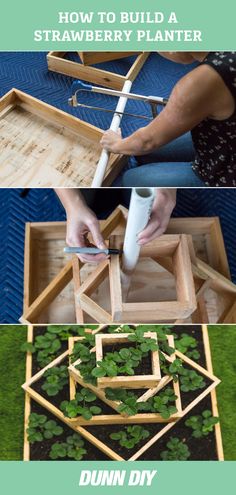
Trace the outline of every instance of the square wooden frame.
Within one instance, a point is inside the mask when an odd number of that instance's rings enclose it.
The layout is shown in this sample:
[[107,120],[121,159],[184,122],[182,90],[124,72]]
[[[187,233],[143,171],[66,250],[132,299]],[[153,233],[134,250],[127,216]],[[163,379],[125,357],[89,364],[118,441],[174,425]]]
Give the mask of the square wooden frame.
[[[142,423],[146,422],[155,423],[164,423],[173,421],[182,415],[182,407],[180,393],[179,382],[174,382],[170,376],[162,377],[157,386],[148,389],[138,398],[138,402],[146,402],[147,400],[155,395],[171,382],[176,396],[175,407],[176,405],[177,412],[171,416],[168,420],[164,420],[159,413],[139,413],[134,416],[129,416],[125,413],[120,413],[112,416],[110,415],[104,415],[102,419],[102,424],[119,424]],[[79,358],[78,360],[70,364],[69,368],[70,378],[70,399],[73,400],[76,393],[76,384],[78,383],[83,387],[87,387],[92,391],[106,404],[118,412],[119,401],[110,400],[106,398],[104,390],[92,384],[84,382],[83,378],[76,366],[82,361]],[[71,337],[69,340],[69,355],[73,354],[74,344],[80,339],[77,337]],[[172,335],[167,335],[169,346],[174,347],[174,340]],[[170,356],[165,355],[166,359],[171,363],[175,358],[175,352]],[[91,349],[91,353],[96,352],[96,347]]]
[[[49,399],[46,399],[32,388],[32,385],[42,378],[45,372],[52,367],[57,366],[67,358],[72,353],[74,342],[79,341],[83,341],[83,337],[71,337],[69,340],[69,348],[50,363],[33,376],[26,382],[22,386],[25,391],[43,407],[47,409],[59,419],[63,419],[66,424],[72,427],[79,426],[86,426],[110,424],[128,424],[149,422],[152,423],[165,423],[172,422],[182,416],[182,409],[179,382],[174,382],[171,377],[167,376],[163,377],[156,386],[150,388],[143,394],[139,397],[138,401],[145,401],[163,389],[167,384],[172,383],[174,392],[177,397],[175,403],[177,412],[171,416],[168,420],[164,419],[159,413],[143,413],[132,416],[128,416],[117,412],[119,402],[107,399],[104,392],[100,387],[85,383],[76,367],[80,360],[77,361],[68,367],[68,382],[70,389],[70,399],[74,399],[76,390],[74,381],[84,387],[88,388],[94,392],[100,400],[116,411],[117,414],[106,414],[94,415],[90,420],[86,420],[81,416],[74,418],[67,418],[60,409],[52,404]],[[174,362],[175,354],[170,357],[165,355],[166,359],[170,362]],[[174,341],[172,336],[168,336],[169,345],[173,345]],[[96,334],[103,329],[99,328],[93,332],[91,332]],[[92,348],[90,353],[96,352],[96,348]]]
[[[67,261],[62,255],[63,246],[66,235],[66,222],[45,222],[43,223],[27,223],[25,237],[24,289],[24,313],[20,320],[23,323],[35,323],[39,320],[48,323],[56,323],[53,315],[40,320],[50,303],[73,277],[75,290],[79,290],[80,284],[80,275],[78,265],[78,260]],[[210,217],[208,218],[175,218],[170,220],[166,235],[186,234],[189,240],[191,235],[198,259],[206,263],[230,282],[230,273],[222,234],[218,217]],[[121,206],[116,208],[106,220],[100,222],[101,232],[105,239],[109,239],[113,235],[123,235],[125,230],[127,210]],[[203,302],[203,297],[207,291],[206,285],[201,289],[202,282],[204,283],[204,278],[197,288],[198,312],[193,313],[189,322],[197,323],[208,322],[208,306]],[[221,316],[217,305],[213,312],[211,323],[217,323],[221,317],[223,322],[229,322],[234,323],[235,307],[231,299],[233,294],[231,285],[231,292],[228,292],[225,301],[225,314]],[[62,323],[68,323],[68,319],[64,315],[64,308],[73,303],[73,295],[72,302],[65,302],[56,309]],[[70,323],[84,323],[84,312],[76,302],[75,307],[76,319]],[[48,266],[50,261],[50,271],[47,275],[47,286],[40,283],[40,277],[43,267]],[[45,258],[45,250],[41,248],[52,242],[54,257]],[[102,321],[112,323],[111,315],[104,311]],[[51,276],[52,265],[55,258],[61,263]],[[98,271],[105,269],[101,263]],[[164,257],[159,260],[164,262]],[[194,279],[198,276],[195,272]],[[61,244],[57,248],[57,242]],[[193,272],[195,269],[192,263]],[[212,305],[209,310],[212,312]]]
[[123,87],[126,80],[129,80],[133,82],[143,66],[149,55],[149,52],[141,52],[138,56],[128,72],[125,76],[110,72],[105,70],[83,65],[83,63],[78,63],[65,59],[64,56],[68,52],[52,51],[47,54],[47,59],[48,69],[55,72],[75,78],[83,80],[91,83],[120,91]]
[[[113,460],[124,461],[125,459],[118,454],[104,443],[98,439],[83,427],[71,426],[72,429],[83,436],[87,440]],[[30,445],[27,438],[27,430],[31,406],[31,396],[26,392],[25,399],[25,411],[24,458],[25,462],[30,460]],[[139,459],[143,453],[147,450],[175,425],[175,423],[173,423],[165,426],[159,433],[155,435],[140,449],[136,452],[134,456],[130,457],[128,461]],[[202,325],[202,331],[204,348],[206,359],[207,369],[209,373],[213,374],[210,346],[207,325]],[[217,453],[219,461],[223,461],[224,457],[220,423],[217,423],[214,428],[215,433]],[[215,387],[214,387],[208,392],[211,396],[212,410],[214,416],[218,416],[218,412],[217,399]],[[30,379],[32,375],[32,354],[27,353],[26,360],[26,380]],[[28,342],[33,342],[33,332],[34,326],[29,324],[28,329]],[[73,342],[70,343],[73,347]],[[67,422],[63,419],[61,420],[65,422]]]
[[[161,379],[161,375],[159,358],[159,354],[157,350],[155,351],[151,351],[151,362],[152,374],[148,375],[121,376],[111,377],[103,377],[97,379],[97,383],[98,387],[103,389],[107,387],[114,388],[119,388],[121,387],[133,389],[138,388],[147,388],[147,389],[156,387],[159,383]],[[114,344],[118,344],[129,343],[128,339],[129,333],[117,334],[112,335],[104,334],[99,333],[95,338],[96,346],[96,362],[102,361],[103,357],[103,350],[105,345]],[[143,337],[149,337],[153,339],[157,342],[157,334],[153,332],[146,332]]]
[[[176,282],[177,301],[147,302],[130,303],[122,301],[121,275],[120,260],[119,255],[113,255],[109,260],[102,263],[97,268],[78,289],[75,293],[76,300],[81,308],[83,310],[97,321],[104,321],[104,309],[95,304],[90,296],[107,275],[107,268],[109,268],[109,277],[111,301],[111,318],[113,322],[143,322],[174,321],[180,318],[186,318],[192,314],[196,308],[196,299],[187,236],[183,234],[179,235],[164,235],[141,248],[140,257],[151,258],[155,261],[158,258],[172,258],[173,271]],[[110,241],[111,247],[121,248],[123,242],[123,238],[119,236],[111,236]]]
[[[104,131],[42,101],[27,94],[17,89],[13,89],[3,96],[0,100],[0,120],[6,118],[9,113],[14,112],[15,109],[20,108],[32,114],[32,118],[36,115],[45,121],[45,125],[53,124],[58,128],[58,132],[65,130],[71,133],[73,137],[77,136],[83,139],[86,145],[90,144],[98,146],[97,161],[100,156],[100,149],[99,144]],[[2,187],[16,186],[21,187],[33,186],[48,187],[50,185],[54,187],[66,186],[87,187],[91,186],[92,179],[94,174],[89,176],[88,171],[88,164],[86,164],[87,173],[84,172],[85,163],[78,164],[74,174],[77,176],[72,179],[63,172],[59,172],[53,169],[53,163],[50,164],[50,179],[46,176],[45,169],[42,167],[45,163],[45,158],[41,161],[41,173],[40,169],[34,172],[35,178],[30,177],[30,185],[27,178],[21,181],[18,176],[17,182],[12,182],[12,178],[4,179],[2,176],[1,183]],[[111,155],[108,165],[104,182],[104,185],[110,185],[123,167],[126,159],[120,155]],[[0,168],[4,167],[0,157]],[[94,173],[96,169],[96,160],[94,160]],[[23,163],[18,163],[19,167],[23,167]]]

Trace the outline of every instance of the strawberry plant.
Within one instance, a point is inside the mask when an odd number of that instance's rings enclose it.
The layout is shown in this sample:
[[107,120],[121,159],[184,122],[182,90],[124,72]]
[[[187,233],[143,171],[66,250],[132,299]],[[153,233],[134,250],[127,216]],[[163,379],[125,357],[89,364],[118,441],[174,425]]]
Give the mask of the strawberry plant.
[[120,403],[118,407],[118,412],[128,414],[126,415],[131,416],[137,414],[139,410],[139,404],[141,404],[137,402],[138,397],[132,392],[128,390],[120,388],[114,389],[110,388],[106,388],[105,390],[105,394],[107,399],[115,401],[119,401]]
[[116,325],[109,325],[107,329],[108,333],[132,333],[134,332],[134,328],[131,327],[133,326],[127,325],[118,326]]
[[138,398],[133,392],[122,389],[118,389],[106,388],[105,390],[106,398],[110,400],[119,401],[118,412],[127,414],[129,416],[137,414],[140,412],[147,412],[158,413],[165,419],[169,419],[169,417],[177,412],[177,409],[175,405],[175,401],[177,398],[174,393],[172,389],[168,387],[157,395],[151,398],[144,402],[138,402]]
[[133,425],[135,426],[128,426],[124,428],[124,429],[120,431],[109,435],[112,440],[116,440],[118,441],[120,446],[124,447],[127,449],[131,449],[136,445],[143,439],[147,439],[150,435],[149,431],[144,428],[143,427],[138,425]]
[[201,375],[198,374],[195,370],[191,370],[184,368],[183,368],[179,377],[180,379],[180,387],[181,391],[186,392],[193,391],[199,389],[201,389],[205,387],[206,383]]
[[49,455],[52,460],[60,459],[65,458],[73,459],[77,461],[82,460],[87,451],[84,447],[84,442],[80,435],[76,433],[66,438],[66,442],[57,442],[51,446],[51,450]]
[[160,363],[161,369],[164,374],[172,376],[174,381],[176,382],[178,379],[178,375],[182,372],[183,368],[183,364],[181,359],[177,358],[171,363],[170,363],[166,360],[164,355],[161,352],[159,356],[160,360]]
[[219,423],[219,418],[217,417],[213,417],[211,411],[209,410],[204,410],[201,415],[192,416],[186,420],[185,425],[189,427],[193,430],[191,435],[195,438],[201,438],[208,435],[213,431],[215,424]]
[[47,331],[44,335],[40,335],[36,336],[34,344],[30,343],[25,343],[21,346],[21,350],[25,352],[37,353],[36,359],[40,367],[44,367],[52,361],[56,357],[56,353],[61,349],[61,342],[57,335],[53,333]]
[[157,395],[149,399],[145,402],[139,402],[139,411],[149,411],[155,413],[159,413],[163,419],[168,419],[178,411],[175,404],[177,397],[174,392],[171,388],[167,388],[162,391]]
[[62,366],[50,368],[46,370],[43,376],[45,380],[42,386],[42,390],[46,392],[48,396],[56,396],[64,387],[68,382],[68,371],[67,366],[62,365]]
[[76,393],[75,399],[70,401],[63,401],[60,406],[61,409],[65,416],[72,418],[74,418],[81,415],[85,420],[91,419],[93,415],[100,414],[102,412],[101,408],[95,405],[89,406],[86,404],[90,403],[95,402],[97,399],[96,395],[90,390],[85,388],[81,388],[80,392]]
[[160,453],[160,456],[163,461],[186,461],[190,456],[190,452],[188,446],[178,438],[176,437],[171,437],[168,443],[167,444],[167,450],[164,451]]
[[128,341],[135,343],[138,348],[144,354],[148,353],[149,351],[153,351],[158,350],[158,346],[156,340],[152,338],[148,337],[148,338],[144,336],[145,331],[144,329],[139,327],[140,328],[136,328],[135,332],[130,334],[128,337]]
[[60,340],[65,341],[63,340],[67,341],[68,338],[72,336],[82,336],[86,338],[87,338],[88,335],[92,337],[92,334],[88,334],[86,331],[89,327],[91,330],[95,330],[98,326],[99,325],[86,325],[86,327],[85,327],[78,325],[49,325],[47,328],[47,332],[48,332],[52,334],[56,334]]
[[180,337],[176,336],[175,337],[175,348],[187,356],[192,359],[197,360],[200,358],[200,354],[198,350],[197,349],[197,340],[193,337],[185,333],[182,333]]
[[35,413],[31,413],[29,417],[29,422],[27,430],[28,441],[31,443],[40,442],[44,439],[50,439],[63,433],[63,428],[56,423],[56,422],[52,420],[48,420],[48,418],[44,415],[39,415]]

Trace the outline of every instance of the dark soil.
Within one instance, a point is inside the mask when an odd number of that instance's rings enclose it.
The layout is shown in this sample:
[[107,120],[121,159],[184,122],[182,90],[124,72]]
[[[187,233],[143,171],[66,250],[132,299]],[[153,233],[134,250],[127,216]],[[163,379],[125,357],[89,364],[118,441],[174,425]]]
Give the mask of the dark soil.
[[[30,461],[42,461],[51,460],[49,456],[50,451],[53,444],[57,442],[65,442],[67,438],[75,433],[72,429],[60,421],[38,404],[31,399],[31,412],[46,415],[49,420],[56,420],[57,424],[63,427],[63,434],[50,440],[45,440],[42,442],[37,442],[30,445]],[[87,451],[83,459],[84,461],[89,460],[89,461],[102,460],[112,460],[103,453],[93,445],[84,438],[84,447]],[[67,461],[72,460],[67,458],[56,459],[58,460]]]
[[[214,432],[206,437],[199,439],[194,439],[191,435],[192,430],[185,426],[185,422],[188,417],[194,415],[199,414],[206,409],[211,409],[211,401],[209,394],[205,399],[198,404],[190,413],[173,426],[173,428],[159,440],[142,455],[138,460],[161,460],[160,453],[165,450],[169,439],[176,436],[187,444],[191,453],[189,460],[217,460],[216,444]],[[84,427],[97,438],[101,440],[126,460],[128,459],[138,450],[151,438],[163,428],[164,424],[143,424],[142,426],[150,432],[149,438],[142,441],[133,449],[129,450],[120,446],[118,442],[110,439],[109,434],[125,429],[125,425],[108,425],[90,426]],[[49,454],[52,444],[58,441],[65,441],[66,437],[73,434],[73,430],[63,424],[64,432],[62,436],[51,440],[46,440],[40,444],[35,444],[31,445],[31,460],[49,460]],[[201,366],[206,367],[204,352],[204,348],[202,338],[201,327],[196,325],[186,325],[173,328],[173,334],[189,333],[198,340],[198,350],[201,356],[198,362]],[[37,391],[56,406],[59,407],[63,400],[69,400],[69,390],[67,386],[55,397],[48,397],[41,388],[44,379],[42,379],[32,386]],[[107,460],[108,458],[95,447],[90,444],[85,440],[85,446],[87,453],[83,460]],[[181,393],[182,405],[184,407],[192,401],[202,390],[198,390],[193,392]],[[46,414],[49,419],[54,419],[56,418],[32,400],[32,412],[36,412],[39,414]],[[97,398],[96,405],[102,408],[102,414],[114,414],[114,410],[110,408]],[[63,342],[63,346],[58,354],[62,353],[66,348],[67,343]],[[134,390],[135,395],[143,394],[143,390]],[[34,373],[38,370],[38,366],[33,363],[33,367]],[[203,390],[208,386],[209,382],[204,376],[206,384]],[[39,332],[42,333],[46,330],[41,327]],[[145,367],[145,374],[149,374],[150,370],[148,372]],[[117,350],[118,345],[113,347],[117,348],[111,350]],[[65,361],[60,364],[66,364],[66,359]],[[33,354],[33,361],[34,363],[35,359]],[[78,391],[82,387],[78,386]],[[142,366],[142,373],[144,369]]]

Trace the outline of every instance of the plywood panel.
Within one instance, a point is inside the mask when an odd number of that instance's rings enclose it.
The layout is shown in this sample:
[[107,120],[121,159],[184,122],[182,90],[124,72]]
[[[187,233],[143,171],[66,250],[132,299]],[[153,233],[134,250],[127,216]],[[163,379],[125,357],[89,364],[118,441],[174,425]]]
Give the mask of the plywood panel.
[[[0,178],[2,187],[28,187],[91,186],[92,181],[101,152],[100,140],[103,133],[101,130],[26,94],[16,90],[11,92],[15,97],[15,102],[6,106],[10,93],[0,100]],[[119,173],[119,164],[123,163],[121,157],[111,155],[106,174],[106,185]],[[112,173],[112,178],[108,178]]]

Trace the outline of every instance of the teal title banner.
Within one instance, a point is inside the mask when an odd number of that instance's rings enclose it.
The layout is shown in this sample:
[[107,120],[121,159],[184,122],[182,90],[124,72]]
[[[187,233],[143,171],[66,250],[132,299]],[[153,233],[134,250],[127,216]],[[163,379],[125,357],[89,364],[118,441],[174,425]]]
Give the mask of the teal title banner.
[[231,493],[235,484],[235,462],[229,462],[123,462],[70,462],[0,462],[0,483],[1,493],[12,495],[20,494],[29,495],[39,495],[53,493],[60,495],[75,494],[82,495],[103,495],[110,494],[119,495],[140,495],[144,493],[151,495],[163,494],[168,495],[197,495],[208,492],[217,495],[224,493]]
[[124,51],[143,50],[147,51],[218,50],[235,50],[236,46],[235,31],[235,24],[236,4],[235,0],[226,0],[222,2],[199,0],[195,1],[183,0],[115,0],[59,0],[55,1],[41,0],[37,2],[30,0],[12,1],[14,2],[2,2],[1,9],[0,34],[0,51],[44,50],[113,51]]

